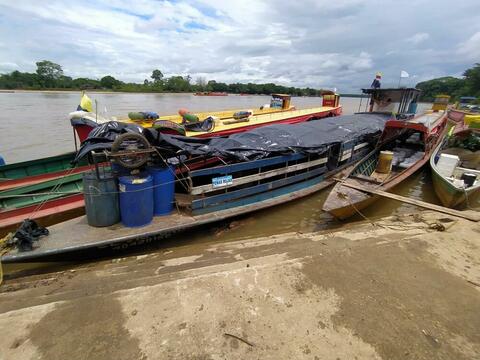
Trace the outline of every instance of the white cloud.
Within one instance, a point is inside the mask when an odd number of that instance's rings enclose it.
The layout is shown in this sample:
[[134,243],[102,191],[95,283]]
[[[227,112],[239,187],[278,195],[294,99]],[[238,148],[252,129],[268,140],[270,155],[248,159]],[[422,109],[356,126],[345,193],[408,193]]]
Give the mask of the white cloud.
[[479,61],[480,59],[480,32],[477,32],[474,34],[469,38],[465,41],[459,44],[457,51],[460,55],[464,56],[468,59],[474,61]]
[[19,70],[20,68],[17,63],[4,62],[0,62],[0,73],[7,73],[15,70]]
[[[138,0],[133,3],[127,0],[86,0],[82,2],[53,0],[43,3],[32,0],[12,1],[0,0],[0,30],[2,45],[0,53],[0,63],[11,64],[4,71],[18,70],[35,71],[35,61],[47,59],[61,64],[68,75],[76,77],[85,76],[98,78],[110,74],[122,80],[141,82],[150,75],[153,69],[158,68],[168,77],[173,74],[199,76],[226,82],[272,82],[295,86],[334,87],[350,92],[369,84],[376,71],[382,71],[384,84],[391,80],[396,82],[400,69],[410,69],[422,78],[428,74],[448,75],[460,73],[470,65],[471,60],[480,58],[480,34],[476,25],[480,20],[480,11],[474,11],[478,0],[464,0],[455,9],[465,15],[460,18],[451,17],[448,0],[440,0],[433,9],[429,2],[415,1],[415,12],[407,11],[403,3],[393,0],[308,0],[295,2],[284,0],[247,0],[237,1],[203,0],[178,0],[172,1]],[[408,40],[400,29],[414,29]],[[405,42],[416,45],[428,42],[428,48],[419,46],[405,46]],[[475,34],[465,41],[465,34]]]
[[417,33],[410,37],[406,39],[406,41],[412,43],[412,44],[417,45],[429,39],[430,37],[431,36],[427,33],[421,32],[422,33]]

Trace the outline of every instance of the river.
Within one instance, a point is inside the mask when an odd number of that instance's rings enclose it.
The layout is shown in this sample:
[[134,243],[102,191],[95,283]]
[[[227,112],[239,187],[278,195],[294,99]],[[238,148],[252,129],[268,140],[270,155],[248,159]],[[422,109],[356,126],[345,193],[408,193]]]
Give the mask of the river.
[[[44,157],[74,150],[72,130],[67,115],[76,109],[80,99],[80,92],[16,92],[14,93],[0,93],[0,153],[8,163]],[[328,189],[309,197],[255,213],[255,215],[245,216],[228,227],[224,225],[207,227],[176,238],[175,242],[210,241],[217,238],[223,240],[235,240],[248,237],[257,237],[294,231],[306,232],[326,229],[342,225],[327,214],[321,211],[322,204],[328,194]],[[198,111],[219,110],[237,108],[255,108],[269,102],[270,96],[241,96],[231,95],[223,97],[198,97],[191,94],[143,94],[121,93],[90,93],[90,97],[98,102],[98,107],[101,114],[111,116],[123,116],[130,111],[155,111],[161,115],[175,114],[179,108],[187,108],[193,112]],[[440,204],[433,191],[428,166],[398,187],[396,193],[427,201],[436,204]],[[372,218],[413,211],[414,206],[385,199],[364,211],[365,217]],[[321,98],[309,97],[292,97],[292,104],[299,108],[315,107],[321,104]],[[342,98],[343,114],[351,114],[359,110],[360,98]],[[419,111],[429,108],[431,104],[419,104]],[[480,200],[470,205],[476,208],[480,207]],[[366,105],[367,100],[363,99],[362,108]]]

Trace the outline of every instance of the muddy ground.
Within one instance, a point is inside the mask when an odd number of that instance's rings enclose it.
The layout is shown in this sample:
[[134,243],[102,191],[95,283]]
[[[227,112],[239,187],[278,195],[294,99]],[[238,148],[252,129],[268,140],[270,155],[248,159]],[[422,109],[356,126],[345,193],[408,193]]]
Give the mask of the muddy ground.
[[312,233],[292,233],[263,238],[224,243],[215,242],[191,246],[180,246],[152,254],[91,263],[60,272],[7,279],[0,289],[0,359],[308,359],[479,359],[480,353],[480,224],[432,213],[419,214],[383,219],[374,226],[369,223],[350,225],[334,232]]

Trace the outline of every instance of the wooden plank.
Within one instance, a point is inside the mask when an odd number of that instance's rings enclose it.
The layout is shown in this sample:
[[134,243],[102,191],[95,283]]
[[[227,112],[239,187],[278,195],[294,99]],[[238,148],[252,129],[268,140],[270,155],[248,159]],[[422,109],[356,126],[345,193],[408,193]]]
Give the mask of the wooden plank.
[[207,197],[193,201],[191,205],[192,210],[202,208],[220,203],[234,200],[240,198],[254,195],[259,193],[268,191],[269,192],[274,189],[281,187],[313,177],[319,176],[326,172],[326,168],[322,167],[314,170],[293,176],[276,180],[271,182],[250,187],[245,189],[241,189],[213,196]]
[[198,195],[214,191],[217,191],[245,184],[252,182],[263,180],[267,178],[285,174],[292,172],[301,170],[327,163],[328,158],[322,158],[316,160],[286,167],[265,172],[233,179],[233,184],[223,187],[214,188],[212,184],[203,185],[201,186],[195,187],[190,190],[190,195]]
[[221,204],[210,207],[191,211],[194,216],[221,211],[232,209],[239,207],[250,205],[260,204],[264,201],[270,201],[281,196],[290,195],[292,199],[300,197],[296,193],[304,189],[318,185],[322,185],[319,189],[326,187],[331,185],[333,181],[329,180],[326,180],[324,176],[319,176],[312,179],[280,188],[248,197],[239,199],[235,201]]
[[302,159],[306,157],[306,155],[301,153],[294,154],[263,159],[253,161],[243,162],[235,164],[227,165],[204,169],[189,172],[191,177],[203,176],[215,174],[230,174],[234,172],[246,170],[268,166],[273,165],[280,163],[289,161],[293,161]]
[[368,193],[373,194],[392,199],[398,201],[411,204],[431,210],[439,212],[466,219],[472,221],[476,222],[480,221],[480,214],[472,211],[461,211],[452,209],[418,200],[409,198],[395,194],[376,189],[373,189],[346,181],[342,181],[341,179],[334,179],[339,182],[344,186]]

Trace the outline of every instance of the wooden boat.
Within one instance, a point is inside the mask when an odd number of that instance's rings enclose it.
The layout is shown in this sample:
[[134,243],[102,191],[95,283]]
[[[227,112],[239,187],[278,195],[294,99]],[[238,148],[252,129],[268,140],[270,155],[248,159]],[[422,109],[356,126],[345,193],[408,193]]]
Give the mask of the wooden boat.
[[[459,142],[473,136],[480,138],[480,130],[463,130],[463,131],[455,133],[450,137],[446,137],[442,143],[435,149],[430,158],[430,165],[432,172],[432,179],[435,192],[438,197],[444,206],[453,208],[461,206],[468,202],[474,195],[480,191],[480,168],[477,160],[479,155],[467,149],[457,147]],[[466,180],[470,178],[471,183],[467,185]],[[480,147],[475,151],[479,153]]]
[[[49,176],[52,174],[46,173],[43,181],[31,181],[30,183],[0,191],[0,238],[10,232],[15,230],[22,221],[27,218],[35,220],[40,224],[44,226],[48,226],[85,214],[85,202],[84,202],[82,177],[83,173],[92,170],[94,166],[89,165],[76,168],[70,168],[63,171],[55,172],[55,176]],[[185,162],[189,169],[194,170],[199,167],[208,164],[215,164],[221,161],[217,158],[212,158],[205,161],[197,163],[190,161]],[[182,174],[184,169],[177,169],[177,174]]]
[[[358,190],[364,188],[388,192],[424,166],[429,159],[432,152],[442,140],[446,132],[446,112],[441,111],[437,112],[428,112],[424,114],[403,120],[391,120],[386,123],[384,131],[377,147],[356,165],[349,173],[342,177],[332,190],[323,205],[323,209],[339,219],[346,219],[356,214],[376,201],[378,196]],[[398,99],[398,113],[397,118],[405,117],[401,110],[411,106],[404,103],[401,99],[415,98],[420,92],[415,89],[381,89],[373,90],[367,89],[366,93],[371,95],[374,103],[373,110],[375,110],[378,99]],[[379,164],[380,151],[389,151],[393,153],[392,165],[390,169],[380,171]]]
[[465,96],[467,97],[460,97],[458,104],[453,108],[449,109],[448,114],[448,118],[456,124],[464,124],[466,115],[475,116],[480,116],[480,106],[476,105],[477,97]]
[[21,162],[0,166],[0,192],[18,187],[34,185],[43,182],[62,178],[67,172],[70,174],[77,174],[92,169],[85,161],[81,163],[74,168],[71,163],[75,156],[75,151],[67,153],[39,159]]
[[[39,246],[30,251],[20,252],[14,249],[2,257],[3,263],[29,261],[47,261],[58,256],[95,249],[97,253],[105,249],[125,248],[162,239],[174,233],[280,204],[309,195],[324,188],[333,182],[332,176],[350,167],[372,149],[372,145],[378,138],[386,118],[374,115],[376,131],[370,129],[362,135],[355,135],[341,124],[330,125],[342,133],[342,142],[328,140],[328,145],[322,147],[316,152],[292,152],[288,154],[276,155],[249,161],[228,163],[226,159],[207,162],[199,159],[196,171],[190,166],[180,166],[185,169],[178,179],[175,194],[177,209],[173,214],[154,218],[151,224],[141,228],[127,228],[120,224],[104,228],[95,228],[88,225],[85,217],[80,217],[49,227],[50,235],[39,240]],[[363,115],[353,122],[365,126],[367,120]]]
[[[162,116],[156,120],[140,120],[120,119],[120,121],[127,123],[134,123],[146,128],[158,125],[168,133],[175,131],[182,135],[196,137],[204,137],[226,136],[231,134],[246,131],[258,127],[278,123],[295,123],[328,117],[340,115],[343,109],[339,104],[339,96],[333,93],[329,94],[325,94],[322,101],[322,106],[308,109],[296,110],[291,104],[291,99],[290,95],[282,94],[273,94],[270,105],[262,108],[253,110],[253,115],[240,121],[234,118],[234,114],[241,110],[232,110],[216,112],[200,113],[196,114],[201,121],[196,124],[185,124],[181,115]],[[83,113],[74,112],[71,119],[71,123],[81,143],[85,140],[92,129],[99,124],[109,121],[109,119],[100,118],[96,119],[95,114],[89,113]],[[202,126],[203,120],[211,119],[209,126]]]

